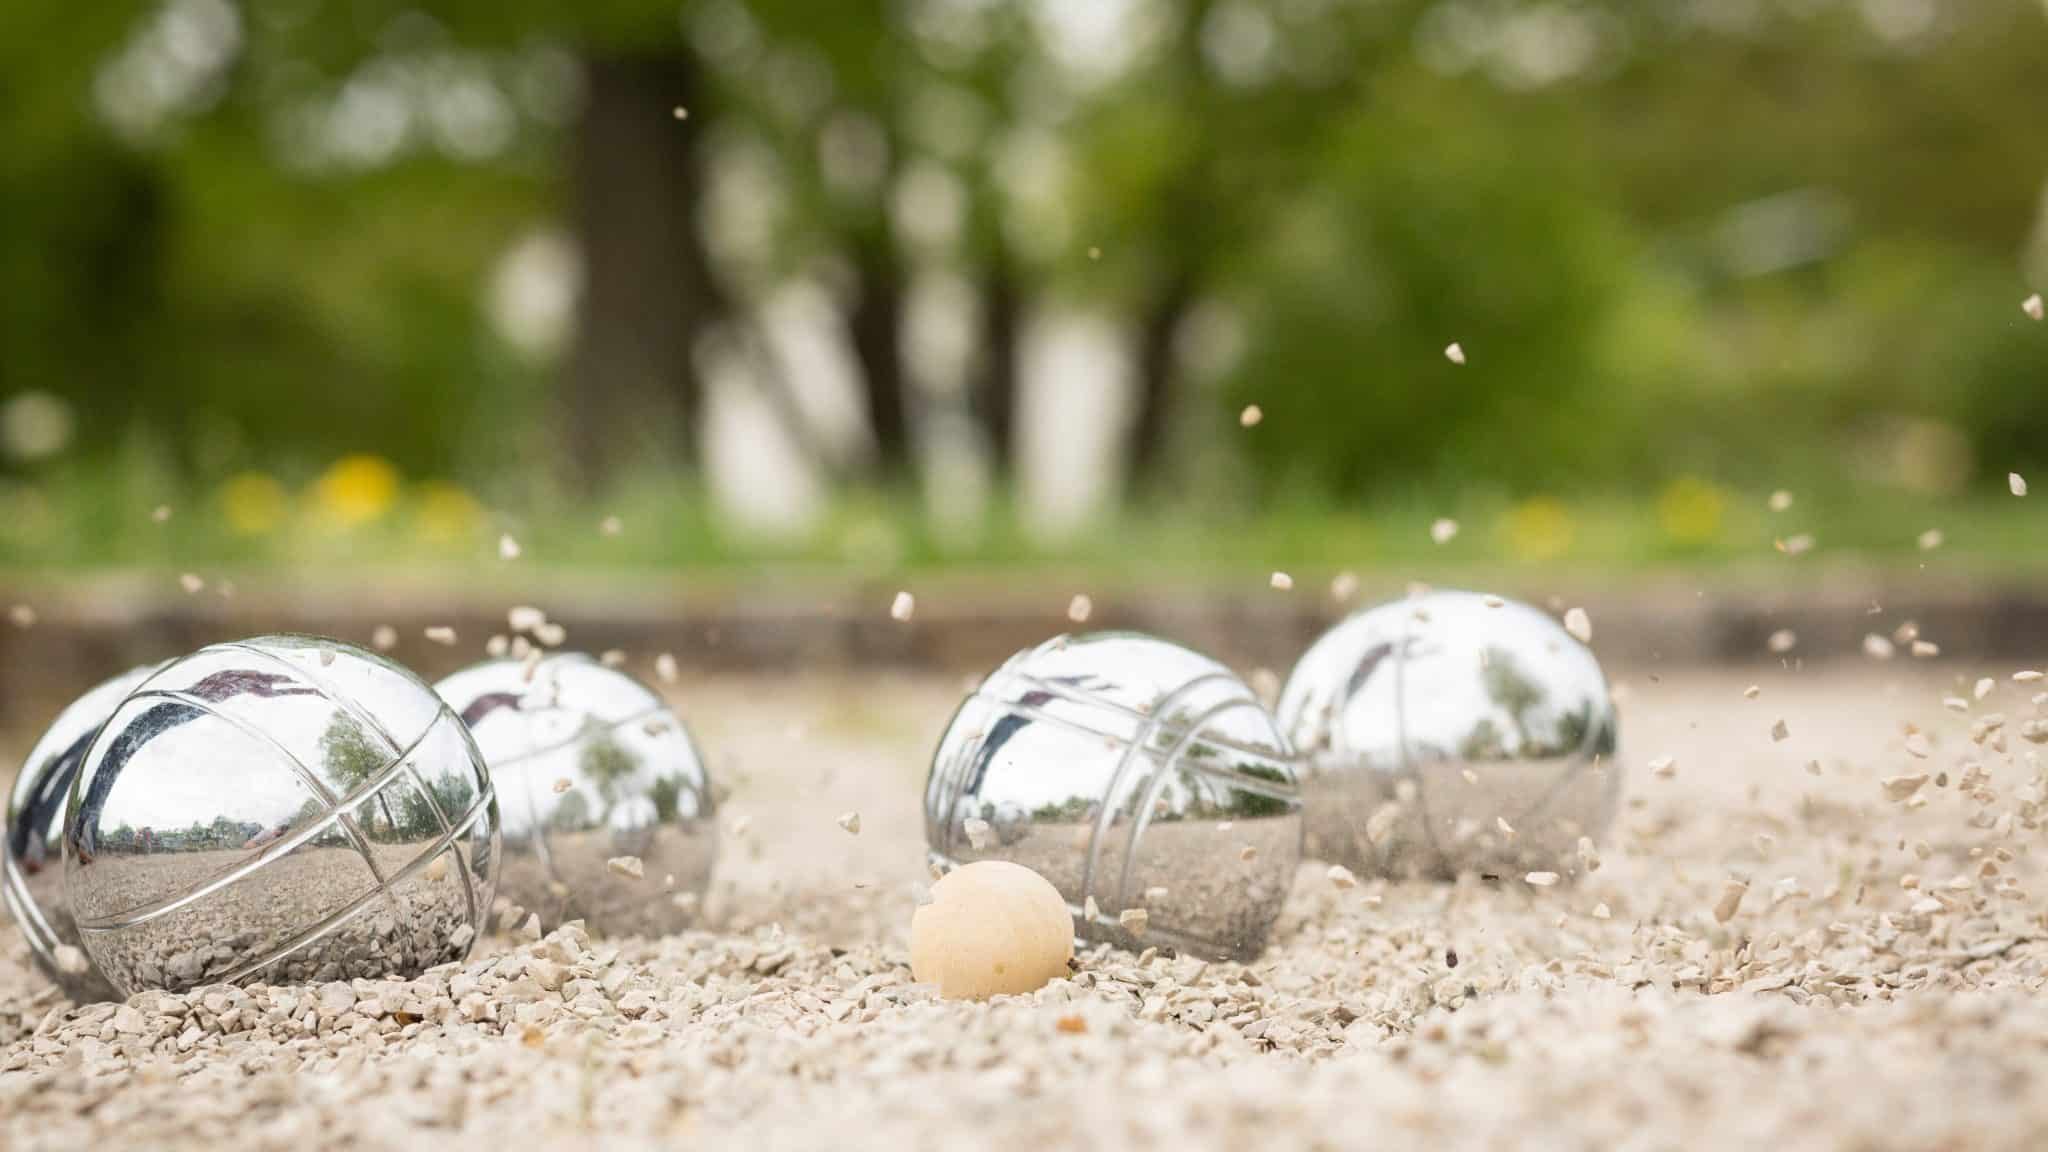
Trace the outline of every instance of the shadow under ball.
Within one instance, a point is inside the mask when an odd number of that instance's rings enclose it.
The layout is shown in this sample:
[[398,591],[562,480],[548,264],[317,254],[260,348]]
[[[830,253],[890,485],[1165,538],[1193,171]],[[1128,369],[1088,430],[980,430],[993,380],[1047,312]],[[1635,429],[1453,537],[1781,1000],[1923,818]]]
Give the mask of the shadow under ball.
[[936,751],[925,795],[927,840],[933,865],[946,870],[976,860],[1006,860],[1032,868],[1059,889],[1082,939],[1134,948],[1159,945],[1207,958],[1251,959],[1261,951],[1293,881],[1301,850],[1302,813],[1290,751],[1271,716],[1241,680],[1221,664],[1178,645],[1136,633],[1104,632],[1054,639],[1011,658],[963,701]]
[[412,975],[467,956],[490,904],[497,834],[496,808],[486,769],[461,721],[412,673],[374,653],[333,640],[301,636],[270,636],[205,648],[157,670],[125,697],[93,739],[70,793],[63,839],[66,898],[87,951],[117,995],[248,980],[282,984]]
[[1302,790],[1308,806],[1307,854],[1369,875],[1450,877],[1462,872],[1515,877],[1532,870],[1576,874],[1579,840],[1599,841],[1615,814],[1623,772],[1614,759],[1618,722],[1606,679],[1593,653],[1548,615],[1524,604],[1459,591],[1439,591],[1362,610],[1332,627],[1301,657],[1282,691],[1276,714],[1302,760]]
[[[15,780],[5,815],[5,855],[0,857],[0,898],[25,937],[35,965],[74,1001],[83,1003],[116,998],[112,988],[91,964],[67,907],[62,864],[62,835],[69,791],[93,739],[116,706],[155,670],[151,665],[124,672],[87,691],[60,713],[30,751]],[[65,947],[76,951],[67,957],[59,956]]]
[[[547,656],[531,667],[511,658],[487,661],[445,677],[436,688],[469,727],[497,786],[504,831],[498,889],[505,901],[540,916],[545,930],[579,918],[597,935],[655,937],[679,932],[698,922],[716,862],[717,830],[709,773],[684,724],[652,688],[579,652]],[[611,859],[637,857],[643,873],[637,877],[610,869]]]

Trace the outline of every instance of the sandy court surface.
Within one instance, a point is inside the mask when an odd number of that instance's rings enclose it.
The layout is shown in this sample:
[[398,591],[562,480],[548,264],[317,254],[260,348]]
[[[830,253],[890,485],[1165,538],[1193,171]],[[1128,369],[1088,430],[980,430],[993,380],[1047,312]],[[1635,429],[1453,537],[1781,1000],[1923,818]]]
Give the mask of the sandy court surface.
[[[2004,668],[1914,665],[1903,661],[1715,674],[1621,670],[1626,799],[1597,871],[1581,883],[1331,884],[1320,865],[1303,866],[1271,948],[1248,966],[1093,949],[1072,980],[994,1004],[942,1003],[909,977],[904,939],[923,872],[920,803],[926,759],[961,691],[954,679],[689,682],[670,692],[728,792],[707,930],[653,942],[591,940],[569,930],[537,942],[492,938],[467,963],[412,980],[228,989],[71,1010],[29,969],[18,932],[0,926],[0,1146],[412,1147],[448,1136],[568,1147],[979,1148],[1739,1149],[2048,1148],[2048,915],[2044,917],[2040,772],[2020,726],[2044,714]],[[2005,753],[1995,731],[1969,732],[1990,712],[2005,714]],[[1988,699],[1971,699],[1977,675],[1999,678]],[[1644,765],[1669,754],[1676,772],[1655,778]],[[1921,772],[1920,803],[1897,795]],[[858,837],[835,821],[858,810]]]

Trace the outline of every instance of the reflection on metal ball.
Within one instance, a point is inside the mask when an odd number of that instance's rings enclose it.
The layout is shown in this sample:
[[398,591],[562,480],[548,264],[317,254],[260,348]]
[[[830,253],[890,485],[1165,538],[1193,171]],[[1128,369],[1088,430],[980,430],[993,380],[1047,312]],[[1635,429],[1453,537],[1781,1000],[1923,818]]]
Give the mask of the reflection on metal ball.
[[118,703],[154,670],[146,665],[120,674],[89,690],[60,713],[31,750],[14,783],[6,812],[4,857],[0,857],[0,898],[25,937],[35,964],[74,1001],[89,1002],[115,998],[113,990],[89,963],[64,896],[61,840],[68,794],[93,738]]
[[[470,729],[498,788],[504,831],[498,891],[506,901],[540,917],[545,928],[580,918],[597,934],[657,936],[680,931],[695,923],[716,862],[717,832],[709,775],[683,723],[655,692],[631,676],[578,654],[558,654],[529,665],[519,660],[491,660],[452,674],[436,687]],[[609,865],[622,857],[640,861],[639,871]]]
[[934,757],[925,799],[927,839],[934,865],[944,870],[980,859],[1004,859],[1028,866],[1050,880],[1067,900],[1080,938],[1131,947],[1166,946],[1207,958],[1250,959],[1262,949],[1293,879],[1301,853],[1302,818],[1291,755],[1272,718],[1238,676],[1206,656],[1146,635],[1109,632],[1057,638],[1012,657],[961,704]]
[[1440,591],[1363,610],[1332,627],[1303,655],[1288,679],[1277,707],[1280,724],[1302,757],[1302,789],[1309,806],[1308,854],[1365,873],[1448,876],[1467,871],[1500,877],[1534,871],[1577,872],[1580,840],[1598,841],[1615,813],[1622,773],[1613,758],[1618,722],[1606,680],[1594,655],[1550,617],[1524,604],[1463,592]]
[[299,983],[405,975],[466,956],[492,898],[498,817],[488,775],[463,723],[413,674],[373,653],[337,641],[303,636],[271,636],[207,647],[151,674],[115,708],[91,744],[69,798],[63,841],[67,900],[86,950],[116,993],[184,989],[215,982]]

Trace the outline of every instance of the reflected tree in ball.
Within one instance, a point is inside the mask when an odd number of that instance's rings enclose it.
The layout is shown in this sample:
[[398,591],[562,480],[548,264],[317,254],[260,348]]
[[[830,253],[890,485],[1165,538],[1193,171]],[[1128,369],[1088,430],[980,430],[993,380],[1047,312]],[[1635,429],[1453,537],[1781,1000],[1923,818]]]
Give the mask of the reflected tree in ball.
[[115,992],[179,990],[216,982],[294,983],[413,974],[466,956],[492,898],[497,836],[496,807],[487,771],[463,724],[422,681],[379,655],[336,641],[302,636],[270,636],[206,648],[157,670],[122,699],[92,742],[69,796],[63,843],[67,899],[86,949]]
[[1302,787],[1309,806],[1308,854],[1369,874],[1450,876],[1463,871],[1502,876],[1541,869],[1571,874],[1578,869],[1580,841],[1597,842],[1613,818],[1623,773],[1613,759],[1618,724],[1607,681],[1593,653],[1547,615],[1524,604],[1465,592],[1439,591],[1363,610],[1332,627],[1300,659],[1284,687],[1276,713],[1303,760]]
[[[654,691],[633,677],[577,653],[565,653],[529,665],[519,660],[490,660],[448,676],[436,688],[469,726],[499,788],[504,825],[504,848],[499,889],[504,900],[541,917],[544,928],[580,918],[597,934],[657,936],[682,930],[697,922],[714,868],[718,839],[709,773],[684,724]],[[640,859],[641,876],[620,873],[607,865],[621,856]]]
[[1216,661],[1177,645],[1141,634],[1108,632],[1057,638],[1009,659],[962,703],[936,751],[925,795],[927,839],[934,865],[945,870],[973,860],[1002,859],[1025,865],[1051,881],[1068,903],[1080,938],[1137,947],[1163,945],[1206,957],[1250,958],[1258,954],[1283,903],[1301,853],[1301,809],[1289,751],[1272,718],[1240,679]]

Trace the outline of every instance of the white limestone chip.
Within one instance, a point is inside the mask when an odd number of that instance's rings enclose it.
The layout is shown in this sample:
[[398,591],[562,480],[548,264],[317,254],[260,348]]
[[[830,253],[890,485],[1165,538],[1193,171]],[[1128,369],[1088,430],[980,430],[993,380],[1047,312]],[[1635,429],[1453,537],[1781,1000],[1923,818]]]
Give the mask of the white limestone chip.
[[1747,880],[1731,879],[1724,887],[1721,897],[1715,906],[1713,914],[1716,922],[1725,924],[1736,915],[1749,887]]
[[1894,802],[1903,802],[1915,796],[1931,777],[1924,773],[1902,774],[1886,778],[1880,782],[1886,798]]
[[962,829],[970,844],[977,851],[986,849],[993,841],[992,827],[988,821],[977,817],[970,817],[962,822]]
[[1331,597],[1340,603],[1348,601],[1357,594],[1359,586],[1359,579],[1355,573],[1347,570],[1338,573],[1333,579],[1331,585]]

